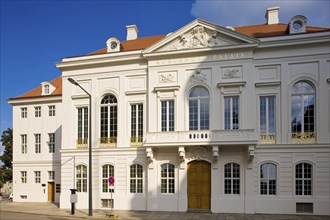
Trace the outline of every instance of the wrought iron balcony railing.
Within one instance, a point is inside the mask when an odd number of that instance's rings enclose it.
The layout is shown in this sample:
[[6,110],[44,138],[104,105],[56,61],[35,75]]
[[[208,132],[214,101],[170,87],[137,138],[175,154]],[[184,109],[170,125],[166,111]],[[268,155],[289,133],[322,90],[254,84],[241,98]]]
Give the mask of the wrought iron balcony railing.
[[86,138],[84,139],[77,139],[76,142],[76,147],[79,149],[86,149],[88,146],[88,139]]
[[291,140],[292,144],[312,144],[316,143],[316,137],[317,133],[315,132],[298,132],[296,133],[291,133]]
[[143,145],[143,136],[136,136],[134,137],[130,137],[130,146],[133,147],[142,147]]
[[267,133],[263,134],[260,134],[260,144],[276,144],[276,134],[274,133]]
[[114,137],[110,138],[99,138],[99,144],[100,148],[107,148],[116,147],[117,145],[117,137]]

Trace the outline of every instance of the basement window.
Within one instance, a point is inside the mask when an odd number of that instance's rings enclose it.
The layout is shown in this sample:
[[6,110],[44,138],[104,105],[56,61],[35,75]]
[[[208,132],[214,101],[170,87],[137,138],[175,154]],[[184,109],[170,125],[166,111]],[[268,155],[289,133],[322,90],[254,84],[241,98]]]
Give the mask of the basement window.
[[313,203],[296,203],[296,213],[313,213]]

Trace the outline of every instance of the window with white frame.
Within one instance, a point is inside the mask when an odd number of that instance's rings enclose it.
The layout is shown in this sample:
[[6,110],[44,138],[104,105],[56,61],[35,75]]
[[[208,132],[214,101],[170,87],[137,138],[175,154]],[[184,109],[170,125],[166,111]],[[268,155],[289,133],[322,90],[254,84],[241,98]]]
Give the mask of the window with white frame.
[[240,194],[240,165],[236,163],[226,163],[224,167],[224,180],[225,194]]
[[44,94],[49,94],[49,85],[44,85]]
[[308,163],[300,163],[295,166],[295,194],[298,195],[312,195],[312,176],[313,178],[312,171],[312,165]]
[[276,123],[275,118],[276,114],[275,103],[275,96],[261,96],[260,99],[260,133],[263,134],[274,134],[276,130]]
[[117,143],[117,99],[114,95],[110,94],[105,96],[104,96],[101,101],[100,108],[100,143],[102,144],[106,144]]
[[21,110],[21,118],[27,118],[27,108],[26,107],[22,107]]
[[27,183],[27,171],[21,171],[21,183]]
[[36,134],[34,135],[35,137],[35,153],[41,153],[41,134]]
[[48,171],[48,180],[53,181],[55,180],[55,171]]
[[52,106],[48,106],[49,110],[49,116],[55,116],[55,105],[50,105]]
[[291,132],[294,133],[315,132],[315,90],[313,86],[308,82],[303,81],[299,81],[293,85],[292,89],[291,100]]
[[87,144],[88,134],[88,127],[89,129],[88,120],[88,108],[86,107],[79,107],[78,109],[77,107],[78,113],[78,134],[77,144]]
[[239,98],[238,96],[234,96],[232,97],[225,97],[224,100],[225,109],[224,113],[225,129],[230,130],[235,129],[239,129]]
[[263,195],[276,195],[276,183],[277,169],[275,164],[271,163],[265,163],[260,166],[260,194]]
[[76,167],[76,186],[77,192],[87,192],[87,166],[83,165],[79,165],[77,166]]
[[41,117],[41,106],[37,106],[33,108],[35,108],[35,117]]
[[39,171],[34,171],[35,177],[35,183],[41,183],[41,172]]
[[174,100],[163,100],[165,101],[161,101],[161,131],[174,131]]
[[49,141],[48,146],[49,144],[49,153],[55,153],[55,133],[51,133],[47,134],[49,135]]
[[143,193],[143,169],[142,165],[136,164],[134,164],[130,166],[130,192],[133,193]]
[[130,142],[133,143],[137,142],[139,143],[143,141],[143,105],[141,104],[131,104],[131,138]]
[[161,193],[172,194],[176,193],[175,192],[175,168],[173,164],[167,163],[162,165],[161,166]]
[[210,99],[208,90],[204,87],[200,86],[196,86],[190,91],[189,96],[189,130],[208,130],[209,128],[209,99]]
[[21,137],[21,152],[22,154],[26,154],[27,152],[27,135],[26,134],[22,134]]
[[114,191],[113,187],[111,190],[108,180],[109,177],[114,177],[114,166],[109,164],[107,164],[102,166],[102,192],[105,193],[109,193],[114,192]]

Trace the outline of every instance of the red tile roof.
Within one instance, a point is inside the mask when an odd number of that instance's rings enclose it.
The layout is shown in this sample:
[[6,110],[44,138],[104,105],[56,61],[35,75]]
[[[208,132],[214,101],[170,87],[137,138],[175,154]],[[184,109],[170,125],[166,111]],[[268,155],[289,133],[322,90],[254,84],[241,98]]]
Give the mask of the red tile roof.
[[[288,31],[288,24],[274,24],[270,25],[264,24],[257,25],[235,27],[235,31],[248,36],[256,38],[283,36],[289,35],[287,29]],[[159,36],[142,37],[134,40],[126,40],[121,43],[121,52],[138,50],[142,50],[161,40],[167,36],[165,35],[161,35]],[[41,86],[40,86],[20,96],[8,100],[38,97],[41,97]],[[50,96],[62,95],[62,78],[58,77],[50,82],[56,87],[55,91]],[[306,29],[307,33],[313,33],[317,32],[330,31],[330,28],[326,28],[307,26]],[[98,50],[87,55],[106,54],[108,49],[104,48],[99,50]]]
[[46,97],[53,96],[61,96],[62,94],[62,79],[61,75],[60,77],[54,79],[49,82],[57,88],[49,95],[46,95],[42,96],[42,87],[41,85],[38,87],[34,89],[30,90],[30,91],[23,94],[14,98],[10,98],[9,100],[12,100],[30,98]]

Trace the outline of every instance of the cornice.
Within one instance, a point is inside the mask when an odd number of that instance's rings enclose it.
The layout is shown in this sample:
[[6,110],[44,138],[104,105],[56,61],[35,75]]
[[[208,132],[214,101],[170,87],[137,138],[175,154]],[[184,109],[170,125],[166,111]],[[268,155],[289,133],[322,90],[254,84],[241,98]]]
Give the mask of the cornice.
[[12,105],[23,104],[37,103],[54,102],[62,102],[62,95],[50,95],[52,96],[47,95],[47,96],[28,97],[20,97],[7,99],[7,102]]

